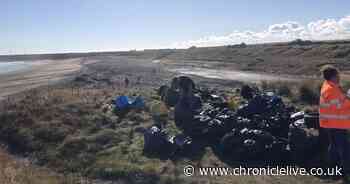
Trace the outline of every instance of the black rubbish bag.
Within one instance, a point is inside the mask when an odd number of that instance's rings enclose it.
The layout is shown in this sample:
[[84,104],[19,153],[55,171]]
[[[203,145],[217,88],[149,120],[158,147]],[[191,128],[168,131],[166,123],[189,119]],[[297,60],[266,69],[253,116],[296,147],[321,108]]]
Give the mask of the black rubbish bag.
[[160,129],[156,126],[152,126],[151,128],[147,129],[144,133],[144,153],[147,154],[152,155],[156,155],[160,157],[167,157],[171,156],[174,152],[176,148],[174,144],[170,141],[169,140],[168,134],[164,131]]
[[243,141],[244,151],[244,159],[247,160],[262,160],[265,158],[261,157],[265,150],[265,146],[262,142],[262,141],[255,139],[247,139]]
[[229,131],[226,127],[224,122],[220,120],[216,119],[211,119],[213,120],[209,121],[207,128],[207,135],[206,139],[208,139],[208,141],[218,141]]
[[208,90],[210,89],[205,88],[201,88],[197,90],[197,94],[200,96],[203,101],[203,102],[207,102],[211,100],[211,96],[212,92]]
[[275,138],[271,145],[266,145],[266,150],[263,154],[263,156],[266,162],[272,164],[284,163],[288,163],[290,160],[290,151],[287,149],[288,145],[288,139],[283,139]]
[[185,126],[183,126],[183,128],[184,134],[185,134],[192,137],[204,137],[207,135],[208,129],[208,125],[212,118],[206,115],[195,115],[192,121]]
[[250,119],[242,117],[237,117],[235,123],[233,124],[233,128],[239,129],[248,128],[252,129],[257,127],[256,122],[255,122]]
[[267,120],[269,124],[269,129],[268,131],[273,135],[277,137],[280,137],[287,138],[288,136],[290,122],[289,115],[285,115],[277,114],[276,115],[269,117]]
[[[227,134],[222,138],[220,143],[220,147],[224,155],[228,157],[233,160],[240,161],[248,161],[253,160],[257,161],[258,160],[262,161],[266,160],[266,155],[271,155],[266,153],[271,153],[273,149],[277,151],[278,147],[274,145],[276,139],[269,133],[265,131],[253,129],[244,128],[240,130],[234,128],[231,132]],[[282,149],[282,147],[279,148]]]
[[253,98],[246,104],[241,105],[237,110],[237,116],[240,116],[250,118],[254,115],[261,114],[267,114],[268,108],[268,99],[263,98],[263,96],[258,95]]
[[193,121],[190,126],[184,128],[184,133],[189,136],[196,138],[200,138],[204,141],[211,142],[219,141],[225,134],[231,130],[228,125],[226,125],[225,121],[219,120],[221,119],[211,118],[210,116],[202,115],[196,115],[193,120]]
[[248,85],[244,85],[244,87],[243,85],[240,91],[240,94],[243,98],[248,100],[252,98],[253,98],[254,94],[254,90],[249,86]]
[[313,113],[309,112],[311,113],[306,113],[304,116],[305,123],[308,128],[311,128],[320,129],[319,118],[319,113],[317,112],[311,112]]
[[183,134],[179,134],[175,136],[173,140],[175,145],[177,146],[176,155],[178,156],[182,156],[189,157],[197,155],[199,153],[200,153],[201,148],[201,144],[200,144],[197,142],[196,142],[190,137]]
[[220,143],[220,147],[221,151],[224,155],[230,159],[238,161],[243,159],[244,157],[244,148],[242,147],[242,143],[244,140],[240,135],[239,130],[235,129],[233,129],[230,133],[226,134],[221,140]]
[[259,114],[266,113],[267,108],[269,104],[268,105],[269,99],[264,98],[264,96],[260,95],[258,95],[253,98],[253,99],[249,101],[248,106],[249,111],[251,111],[251,113],[255,114]]
[[179,91],[175,90],[170,88],[171,89],[168,89],[165,95],[165,99],[164,100],[165,104],[169,107],[174,107],[177,103],[179,100],[180,96]]
[[299,163],[302,163],[307,160],[311,158],[317,154],[322,147],[320,144],[319,140],[318,131],[314,129],[309,129],[306,125],[304,119],[299,119],[290,125],[289,134],[288,132],[289,145],[291,153],[291,156],[293,160]]
[[291,114],[290,119],[293,123],[294,122],[300,119],[304,119],[305,112],[304,111],[301,111]]
[[170,89],[167,85],[163,85],[158,89],[157,93],[159,97],[160,96],[162,101],[164,101],[166,96],[167,91]]

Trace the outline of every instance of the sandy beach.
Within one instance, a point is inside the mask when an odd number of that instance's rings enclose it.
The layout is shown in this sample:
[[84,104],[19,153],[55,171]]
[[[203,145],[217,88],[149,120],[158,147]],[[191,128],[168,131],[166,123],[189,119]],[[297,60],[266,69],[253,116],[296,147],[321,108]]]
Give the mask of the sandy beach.
[[82,59],[78,58],[79,59],[55,60],[45,60],[35,61],[31,62],[31,67],[27,69],[0,75],[0,100],[8,95],[11,95],[22,91],[34,88],[39,86],[52,84],[58,81],[66,78],[70,76],[75,72],[79,71],[82,65]]

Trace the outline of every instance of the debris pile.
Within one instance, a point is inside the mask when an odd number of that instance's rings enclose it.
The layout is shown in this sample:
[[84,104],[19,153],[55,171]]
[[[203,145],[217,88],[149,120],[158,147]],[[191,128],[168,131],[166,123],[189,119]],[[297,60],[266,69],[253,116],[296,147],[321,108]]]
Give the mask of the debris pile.
[[193,139],[183,134],[179,134],[175,136],[169,135],[165,130],[161,130],[158,126],[152,126],[144,132],[144,153],[151,156],[156,156],[162,158],[167,158],[177,156],[191,156],[191,153],[197,153],[200,149],[200,145],[194,143]]
[[243,128],[244,129],[233,129],[231,133],[226,134],[221,141],[221,148],[225,154],[230,156],[233,160],[240,161],[248,160],[252,161],[261,160],[266,160],[270,161],[275,160],[280,157],[278,156],[285,153],[286,141],[277,138],[273,136],[268,132],[263,130]]
[[180,93],[179,90],[179,81],[177,77],[176,77],[172,79],[171,85],[170,87],[166,85],[162,85],[159,89],[158,91],[158,95],[160,96],[162,101],[169,107],[174,107],[179,100]]
[[288,156],[287,152],[289,126],[290,122],[290,116],[295,109],[284,104],[281,98],[270,92],[265,93],[259,92],[260,93],[243,96],[245,99],[249,99],[246,103],[240,106],[235,113],[235,121],[233,121],[232,131],[223,137],[221,141],[222,150],[225,155],[232,157],[232,159],[240,161],[247,160],[265,160],[274,161],[280,158],[279,155],[283,155]]
[[290,124],[289,129],[288,137],[290,149],[292,160],[296,162],[301,163],[311,158],[316,153],[321,151],[324,146],[320,146],[323,144],[326,144],[327,142],[320,141],[322,135],[320,135],[321,131],[317,131],[315,128],[315,124],[318,124],[318,116],[314,115],[314,116],[307,114],[303,112],[298,112],[291,116],[294,121]]
[[[288,161],[301,162],[312,157],[320,151],[314,147],[321,147],[319,139],[318,114],[311,114],[303,112],[296,112],[296,108],[288,105],[283,102],[282,98],[276,95],[272,92],[263,92],[248,86],[243,86],[240,92],[241,97],[246,101],[235,110],[228,108],[228,104],[224,98],[208,90],[196,89],[196,95],[200,96],[203,103],[200,109],[189,116],[187,111],[186,123],[183,123],[180,128],[183,132],[182,139],[184,144],[194,144],[193,140],[197,140],[214,145],[218,145],[221,153],[232,160],[239,161],[267,161],[271,162],[280,161]],[[175,138],[163,138],[164,143],[153,143],[159,146],[160,151],[169,150],[186,150],[176,144]],[[159,150],[149,145],[151,140],[147,137],[149,133],[145,133],[145,151],[153,150]]]

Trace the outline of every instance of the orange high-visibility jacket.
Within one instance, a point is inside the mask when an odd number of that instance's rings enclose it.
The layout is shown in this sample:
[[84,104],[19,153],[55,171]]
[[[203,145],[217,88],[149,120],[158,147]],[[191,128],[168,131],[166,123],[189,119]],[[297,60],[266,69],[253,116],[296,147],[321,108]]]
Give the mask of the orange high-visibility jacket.
[[321,90],[319,110],[320,126],[324,128],[350,129],[350,100],[346,98],[339,85],[336,84],[330,81],[325,81],[322,86]]

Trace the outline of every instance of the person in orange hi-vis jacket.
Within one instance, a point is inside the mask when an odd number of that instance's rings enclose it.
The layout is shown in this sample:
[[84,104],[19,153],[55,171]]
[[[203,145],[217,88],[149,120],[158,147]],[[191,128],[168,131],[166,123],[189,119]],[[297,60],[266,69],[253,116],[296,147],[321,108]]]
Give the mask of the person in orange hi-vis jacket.
[[338,69],[330,65],[327,65],[322,68],[322,75],[325,80],[322,86],[320,95],[319,114],[320,123],[320,127],[325,129],[328,134],[329,140],[329,145],[328,149],[329,157],[331,164],[339,166],[343,168],[343,173],[349,174],[350,168],[350,155],[349,144],[347,138],[347,129],[350,129],[350,101],[346,95],[345,95],[340,86],[340,77]]

